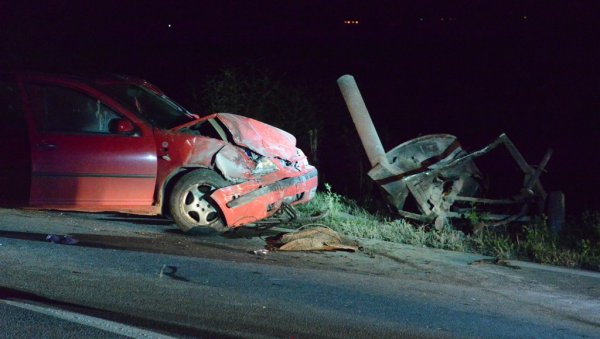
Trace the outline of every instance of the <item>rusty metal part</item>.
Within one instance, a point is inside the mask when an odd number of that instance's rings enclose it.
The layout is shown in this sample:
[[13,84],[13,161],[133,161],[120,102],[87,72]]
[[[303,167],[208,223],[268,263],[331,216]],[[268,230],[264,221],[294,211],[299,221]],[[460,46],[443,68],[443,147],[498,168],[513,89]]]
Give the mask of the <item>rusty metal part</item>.
[[549,193],[547,200],[547,206],[548,223],[552,231],[557,234],[566,226],[565,213],[565,196],[563,192],[559,191]]
[[[480,150],[470,153],[463,150],[456,137],[448,134],[427,135],[403,143],[385,153],[353,77],[346,74],[337,80],[372,166],[368,174],[382,189],[388,202],[393,206],[401,216],[422,222],[434,224],[438,229],[447,224],[449,218],[463,218],[474,210],[481,212],[480,218],[485,220],[489,226],[496,226],[516,221],[529,221],[530,207],[538,205],[536,211],[543,211],[547,195],[539,179],[552,154],[552,150],[548,150],[535,170],[524,158],[506,134],[502,134],[494,141]],[[501,145],[505,147],[523,173],[524,177],[522,189],[514,197],[507,199],[498,199],[482,198],[482,175],[474,160],[489,153]],[[405,201],[412,196],[418,211],[405,210]],[[491,206],[514,211],[509,213],[500,213],[492,211]]]
[[[452,158],[448,156],[439,160],[437,164],[426,165],[407,175],[400,174],[393,177],[405,183],[407,189],[399,195],[407,196],[411,194],[416,200],[419,210],[423,214],[416,218],[412,214],[400,213],[406,217],[435,223],[436,228],[440,228],[446,223],[448,218],[464,218],[469,209],[457,212],[456,203],[469,202],[471,210],[475,208],[481,212],[481,218],[489,222],[487,226],[497,226],[517,221],[529,221],[528,213],[531,205],[538,205],[538,210],[543,210],[546,194],[539,180],[539,176],[545,168],[552,154],[550,149],[535,170],[525,162],[521,154],[506,135],[502,134],[492,143],[480,150],[469,154],[461,150]],[[524,175],[524,185],[520,192],[511,199],[492,199],[480,198],[481,189],[479,181],[481,174],[475,164],[474,160],[489,153],[500,145],[504,145],[522,170]],[[514,206],[517,210],[510,214],[500,214],[486,211],[486,206],[495,205]],[[420,139],[437,136],[427,136]],[[384,189],[390,189],[384,185]]]

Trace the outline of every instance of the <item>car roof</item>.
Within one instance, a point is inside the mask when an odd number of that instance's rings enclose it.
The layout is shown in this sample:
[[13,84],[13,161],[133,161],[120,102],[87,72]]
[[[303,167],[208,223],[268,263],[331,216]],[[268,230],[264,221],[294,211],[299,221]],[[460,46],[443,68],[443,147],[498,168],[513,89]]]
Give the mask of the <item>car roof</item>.
[[55,73],[31,71],[5,71],[0,73],[0,77],[12,77],[14,78],[24,76],[22,77],[42,78],[56,80],[68,80],[83,83],[94,87],[98,85],[119,84],[130,84],[144,86],[157,93],[162,95],[163,93],[158,87],[146,80],[135,76],[111,73],[77,73],[73,74],[61,73]]

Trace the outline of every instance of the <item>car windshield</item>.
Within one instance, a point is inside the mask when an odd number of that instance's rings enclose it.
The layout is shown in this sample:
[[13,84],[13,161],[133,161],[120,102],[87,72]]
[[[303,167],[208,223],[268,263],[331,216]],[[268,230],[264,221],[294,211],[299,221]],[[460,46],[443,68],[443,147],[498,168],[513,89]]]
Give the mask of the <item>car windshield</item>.
[[119,101],[148,121],[153,125],[160,128],[169,129],[188,122],[195,120],[196,116],[191,113],[165,95],[160,95],[142,86],[124,83],[107,84],[102,87]]

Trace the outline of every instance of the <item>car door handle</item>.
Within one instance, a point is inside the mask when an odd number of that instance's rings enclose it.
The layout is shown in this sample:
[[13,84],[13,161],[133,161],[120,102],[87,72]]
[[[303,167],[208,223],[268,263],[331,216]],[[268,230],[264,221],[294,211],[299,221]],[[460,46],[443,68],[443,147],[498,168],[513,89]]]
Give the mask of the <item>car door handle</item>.
[[36,147],[38,150],[43,151],[52,150],[56,148],[56,145],[54,144],[43,142],[37,144]]

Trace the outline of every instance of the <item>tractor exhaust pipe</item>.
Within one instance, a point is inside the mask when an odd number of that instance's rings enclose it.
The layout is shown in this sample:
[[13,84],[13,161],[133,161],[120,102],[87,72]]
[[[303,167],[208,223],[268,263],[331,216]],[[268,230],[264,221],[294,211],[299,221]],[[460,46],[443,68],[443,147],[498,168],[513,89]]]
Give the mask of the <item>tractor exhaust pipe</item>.
[[375,167],[378,163],[383,162],[387,163],[386,154],[360,92],[353,76],[349,75],[342,75],[337,81],[354,123],[364,148],[366,152],[372,167]]

